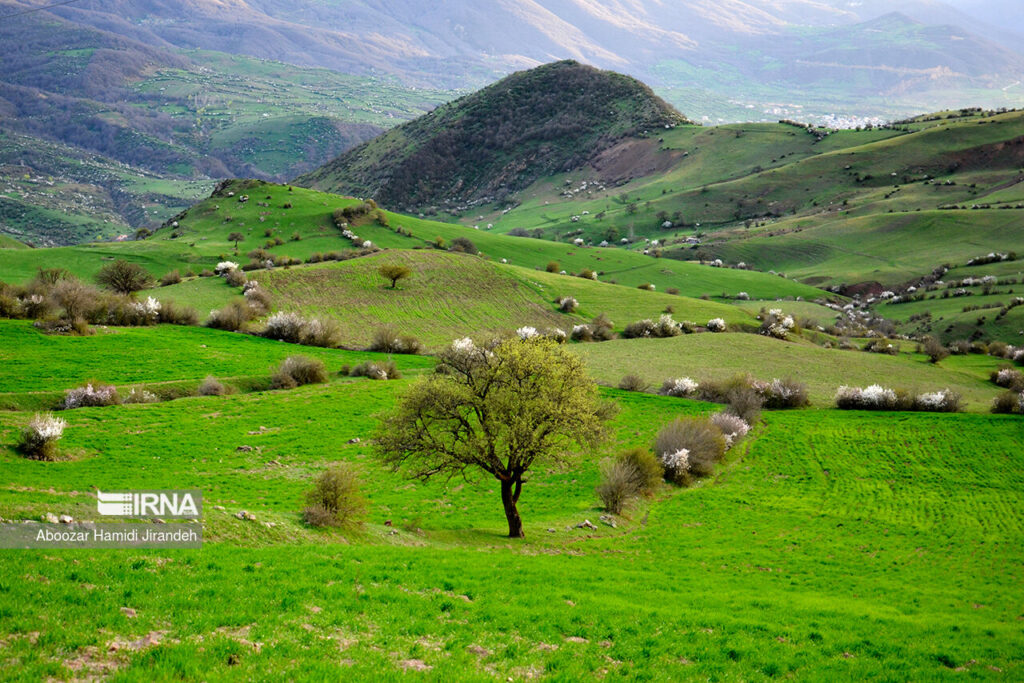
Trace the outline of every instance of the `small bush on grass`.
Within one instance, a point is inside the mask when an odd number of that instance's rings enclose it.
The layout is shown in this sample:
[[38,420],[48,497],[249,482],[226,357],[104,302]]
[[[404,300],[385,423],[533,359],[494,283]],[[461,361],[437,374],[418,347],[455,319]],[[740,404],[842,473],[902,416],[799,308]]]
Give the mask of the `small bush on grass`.
[[750,425],[743,419],[729,412],[720,412],[715,414],[710,418],[712,423],[721,431],[726,441],[727,448],[731,448],[734,444],[746,436],[750,429]]
[[343,526],[357,527],[362,524],[366,511],[367,503],[361,491],[361,483],[359,473],[354,466],[347,464],[338,464],[324,471],[317,477],[312,488],[306,495],[307,506],[303,512],[303,519],[306,524],[317,527],[339,527]]
[[121,399],[115,387],[111,385],[95,385],[89,383],[84,386],[67,390],[61,408],[66,409],[74,409],[84,407],[99,407],[121,404]]
[[161,286],[168,286],[180,283],[182,280],[179,270],[172,270],[161,277],[160,282]]
[[664,476],[664,470],[657,458],[647,450],[636,448],[624,452],[614,459],[608,458],[601,462],[601,481],[595,490],[605,509],[614,514],[622,514],[638,497],[652,495],[657,489]]
[[669,379],[665,380],[659,393],[663,395],[677,397],[686,397],[694,395],[699,390],[699,383],[688,377],[681,377],[679,378]]
[[774,378],[769,382],[754,382],[753,387],[763,399],[764,407],[770,409],[783,409],[807,407],[810,403],[808,389],[805,384],[789,378],[783,379]]
[[[245,300],[252,311],[256,315],[263,315],[269,312],[272,307],[272,301],[270,295],[263,289],[257,286],[254,286],[245,288],[244,293]],[[247,285],[252,283],[255,281],[250,281]]]
[[635,374],[628,374],[619,381],[618,388],[622,390],[634,392],[647,392],[650,388],[650,384],[641,377]]
[[700,418],[680,418],[663,428],[658,434],[654,449],[665,471],[665,478],[672,483],[683,486],[689,485],[696,477],[710,476],[716,463],[720,461],[726,450],[726,442],[721,430],[708,419]]
[[578,307],[578,301],[576,298],[569,296],[564,297],[559,297],[555,299],[555,303],[556,303],[560,312],[567,313],[574,313]]
[[276,389],[288,389],[309,384],[322,383],[327,382],[327,373],[322,360],[297,355],[286,358],[279,367],[278,371],[272,376],[272,387]]
[[376,380],[383,380],[400,379],[402,376],[401,372],[393,361],[366,361],[352,368],[348,374],[353,377],[365,377]]
[[415,336],[403,334],[394,326],[385,326],[376,331],[368,350],[376,352],[406,354],[420,354],[424,349],[423,345]]
[[939,362],[950,355],[950,351],[939,342],[935,337],[929,336],[924,339],[921,345],[921,351],[929,357],[929,361],[934,364]]
[[743,420],[749,424],[754,424],[760,416],[761,410],[764,405],[764,397],[752,386],[735,385],[727,390],[726,395],[727,411]]
[[990,376],[991,381],[998,386],[1009,389],[1016,392],[1024,391],[1024,373],[1009,366],[1002,366],[997,370],[992,372]]
[[1020,393],[1012,391],[1007,391],[998,395],[993,401],[991,408],[991,413],[1002,414],[1024,414],[1024,393]]
[[156,394],[140,387],[133,387],[127,395],[125,395],[122,402],[125,404],[137,404],[154,403],[160,400]]
[[621,515],[630,504],[640,495],[636,487],[631,469],[624,461],[607,458],[600,463],[600,470],[601,480],[595,491],[605,510],[613,514]]
[[22,432],[17,448],[29,459],[48,461],[54,461],[60,459],[57,443],[62,437],[67,423],[62,419],[47,413],[34,415]]
[[240,331],[254,316],[254,312],[244,300],[237,299],[220,309],[212,311],[206,322],[207,327],[229,331]]
[[167,300],[162,302],[157,317],[157,321],[161,323],[178,325],[193,326],[198,325],[199,320],[197,311],[193,308],[185,306],[180,306],[173,300]]
[[663,338],[678,336],[683,333],[680,324],[675,321],[670,314],[663,314],[658,321],[653,321],[649,319],[645,319],[628,324],[623,331],[623,337],[628,338],[642,338],[646,337]]
[[223,396],[226,392],[226,387],[219,381],[211,376],[207,376],[200,384],[197,390],[197,394],[200,396]]
[[713,332],[718,333],[727,331],[727,325],[723,318],[715,318],[708,321],[706,327],[709,332]]
[[239,268],[235,268],[227,271],[224,275],[225,280],[228,285],[234,287],[242,287],[246,283],[248,278],[243,270]]

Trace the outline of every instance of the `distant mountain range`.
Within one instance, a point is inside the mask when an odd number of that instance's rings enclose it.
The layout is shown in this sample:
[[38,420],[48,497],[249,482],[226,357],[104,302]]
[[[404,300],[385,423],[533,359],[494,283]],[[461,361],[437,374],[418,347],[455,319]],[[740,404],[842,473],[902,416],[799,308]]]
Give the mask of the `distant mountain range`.
[[909,0],[895,4],[886,0],[698,0],[683,2],[655,0],[502,0],[426,3],[410,0],[360,0],[326,3],[316,0],[159,0],[94,2],[87,0],[52,10],[59,16],[157,46],[203,48],[363,74],[391,74],[412,85],[454,88],[478,87],[517,69],[568,58],[634,75],[659,88],[684,112],[735,121],[752,104],[756,114],[776,115],[770,104],[785,103],[795,113],[814,115],[837,112],[866,116],[900,115],[946,105],[1003,106],[1024,102],[1024,91],[1018,83],[1024,71],[1024,23],[1015,0]]

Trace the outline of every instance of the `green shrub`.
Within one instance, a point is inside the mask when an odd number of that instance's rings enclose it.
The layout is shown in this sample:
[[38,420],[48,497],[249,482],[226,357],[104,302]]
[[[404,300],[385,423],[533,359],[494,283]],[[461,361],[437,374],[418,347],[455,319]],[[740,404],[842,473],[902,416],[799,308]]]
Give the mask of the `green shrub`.
[[185,306],[180,306],[173,300],[166,300],[161,302],[161,307],[158,313],[158,322],[168,324],[192,326],[199,324],[198,312],[193,308]]
[[475,255],[479,253],[479,251],[475,244],[468,238],[459,236],[453,239],[450,244],[449,251],[465,253]]
[[321,473],[314,482],[313,488],[306,495],[307,507],[303,512],[303,521],[312,526],[342,526],[355,527],[361,525],[367,509],[366,500],[361,492],[360,476],[358,470],[350,464],[339,464],[331,467]]
[[286,358],[272,378],[272,387],[276,389],[287,389],[310,384],[327,382],[327,374],[323,362],[318,359],[312,359],[305,356],[297,355]]
[[1002,414],[1008,414],[1024,412],[1024,393],[1020,393],[1012,391],[1007,391],[998,395],[993,401],[991,408],[991,413]]
[[631,470],[633,480],[637,489],[641,495],[648,496],[656,492],[664,477],[664,469],[656,456],[647,449],[639,448],[634,448],[623,452],[618,456],[618,460]]
[[234,287],[242,287],[246,283],[248,278],[243,270],[239,268],[233,268],[225,273],[224,279],[228,285]]
[[595,491],[605,510],[616,515],[621,515],[629,505],[633,503],[640,493],[636,486],[634,474],[629,465],[619,460],[608,458],[600,462],[600,473],[601,479]]

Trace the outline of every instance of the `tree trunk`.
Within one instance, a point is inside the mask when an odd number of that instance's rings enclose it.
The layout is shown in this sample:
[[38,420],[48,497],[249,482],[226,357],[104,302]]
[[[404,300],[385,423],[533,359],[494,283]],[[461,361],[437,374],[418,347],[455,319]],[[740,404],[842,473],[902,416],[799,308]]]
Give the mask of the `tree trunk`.
[[510,538],[524,538],[525,536],[521,519],[517,509],[517,503],[521,491],[522,483],[520,479],[501,480],[501,492],[503,505],[508,524]]

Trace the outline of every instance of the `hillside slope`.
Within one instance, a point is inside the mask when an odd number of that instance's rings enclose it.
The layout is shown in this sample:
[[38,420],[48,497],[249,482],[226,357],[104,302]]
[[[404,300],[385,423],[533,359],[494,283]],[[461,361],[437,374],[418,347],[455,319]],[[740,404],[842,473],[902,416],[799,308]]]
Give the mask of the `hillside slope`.
[[549,174],[574,170],[613,146],[657,128],[669,128],[687,121],[646,86],[628,76],[600,70],[571,61],[562,61],[514,74],[472,95],[454,101],[346,153],[317,170],[297,179],[297,183],[336,193],[369,197],[400,210],[442,205],[452,207],[496,200]]

